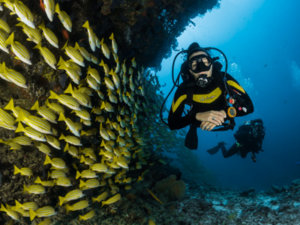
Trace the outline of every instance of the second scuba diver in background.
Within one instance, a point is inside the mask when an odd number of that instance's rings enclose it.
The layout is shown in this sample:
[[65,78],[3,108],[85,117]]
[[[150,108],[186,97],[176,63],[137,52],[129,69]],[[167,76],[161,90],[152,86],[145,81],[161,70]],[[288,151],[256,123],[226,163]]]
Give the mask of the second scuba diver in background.
[[235,154],[239,154],[242,158],[246,158],[247,154],[251,152],[251,158],[253,162],[256,162],[256,154],[263,150],[262,149],[262,144],[265,134],[265,129],[263,125],[263,121],[261,119],[257,119],[255,120],[247,121],[241,126],[239,128],[235,134],[234,135],[236,141],[231,147],[229,150],[226,150],[224,142],[221,142],[216,146],[206,151],[211,154],[213,154],[212,155],[217,153],[221,148],[223,156],[225,158],[227,158],[232,156]]
[[[176,129],[180,129],[190,124],[190,128],[185,140],[185,146],[191,149],[197,149],[198,144],[197,129],[199,127],[203,130],[211,131],[233,129],[235,116],[243,116],[253,112],[253,105],[251,100],[245,91],[234,78],[227,73],[227,60],[225,55],[219,50],[215,48],[202,48],[195,42],[188,47],[186,61],[182,64],[180,74],[183,79],[183,83],[179,86],[175,94],[169,114],[168,119],[168,125],[171,130]],[[212,58],[209,53],[209,49],[215,49],[219,51],[223,54],[226,61],[226,67],[225,72],[221,72],[222,64],[216,61],[217,58]],[[190,107],[184,116],[185,106]],[[222,126],[220,128],[213,129],[218,126]]]

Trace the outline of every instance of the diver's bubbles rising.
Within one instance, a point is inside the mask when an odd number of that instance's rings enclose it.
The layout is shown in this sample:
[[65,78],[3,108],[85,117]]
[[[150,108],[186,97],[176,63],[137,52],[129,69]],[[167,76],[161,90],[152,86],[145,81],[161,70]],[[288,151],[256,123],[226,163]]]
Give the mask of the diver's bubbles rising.
[[249,93],[253,92],[254,89],[252,88],[254,87],[253,82],[251,78],[252,77],[248,77],[243,73],[242,72],[240,66],[236,63],[234,62],[230,64],[228,69],[228,73],[233,76],[248,93],[251,92]]

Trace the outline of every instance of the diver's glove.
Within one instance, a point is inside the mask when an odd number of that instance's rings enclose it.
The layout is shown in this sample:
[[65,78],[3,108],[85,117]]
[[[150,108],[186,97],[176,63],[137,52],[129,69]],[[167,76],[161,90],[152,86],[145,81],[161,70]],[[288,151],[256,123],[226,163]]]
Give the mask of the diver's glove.
[[194,124],[192,124],[191,123],[190,128],[185,138],[185,146],[190,149],[192,150],[196,150],[198,146],[198,141],[197,130],[197,126]]

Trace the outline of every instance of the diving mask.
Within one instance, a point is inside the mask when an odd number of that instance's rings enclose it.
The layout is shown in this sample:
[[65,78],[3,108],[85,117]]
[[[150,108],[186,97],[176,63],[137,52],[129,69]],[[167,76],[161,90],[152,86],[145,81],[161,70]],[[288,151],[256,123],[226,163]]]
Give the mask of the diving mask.
[[193,57],[190,59],[188,65],[190,70],[194,73],[198,73],[204,71],[208,71],[210,68],[212,63],[212,59],[208,56],[204,54],[200,54],[202,55],[197,55]]

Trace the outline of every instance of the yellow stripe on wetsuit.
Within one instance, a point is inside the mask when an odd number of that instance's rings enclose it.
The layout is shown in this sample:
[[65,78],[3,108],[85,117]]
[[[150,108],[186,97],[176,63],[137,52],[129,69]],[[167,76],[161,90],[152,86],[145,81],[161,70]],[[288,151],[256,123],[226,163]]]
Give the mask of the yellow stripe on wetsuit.
[[245,94],[246,93],[244,89],[238,84],[234,81],[232,80],[228,80],[227,83],[231,86],[243,93]]
[[181,96],[176,100],[176,102],[173,101],[172,106],[172,112],[174,113],[180,105],[187,97],[187,95],[185,94]]
[[207,94],[194,94],[193,96],[193,100],[194,102],[203,103],[211,103],[215,101],[215,100],[219,98],[222,93],[222,90],[218,87],[211,92]]

